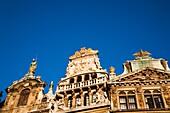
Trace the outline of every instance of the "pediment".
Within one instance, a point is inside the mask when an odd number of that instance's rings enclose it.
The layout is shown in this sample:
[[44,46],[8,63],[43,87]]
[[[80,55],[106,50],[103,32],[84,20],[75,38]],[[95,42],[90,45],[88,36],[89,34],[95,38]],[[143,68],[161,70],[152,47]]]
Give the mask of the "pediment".
[[157,81],[161,80],[170,79],[170,74],[169,70],[168,72],[166,71],[154,68],[150,68],[146,67],[148,68],[142,68],[144,69],[137,70],[134,72],[123,75],[118,76],[118,79],[116,81],[122,82],[127,81],[144,81],[153,80]]

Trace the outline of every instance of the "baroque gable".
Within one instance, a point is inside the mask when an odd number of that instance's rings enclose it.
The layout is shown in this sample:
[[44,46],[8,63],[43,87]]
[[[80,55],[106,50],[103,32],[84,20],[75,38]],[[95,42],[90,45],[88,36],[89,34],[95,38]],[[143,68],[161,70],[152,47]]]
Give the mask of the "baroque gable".
[[72,76],[80,74],[85,73],[95,72],[102,71],[102,67],[101,67],[100,63],[99,59],[100,60],[98,57],[98,50],[92,50],[91,48],[85,49],[87,48],[81,48],[79,53],[79,51],[76,51],[74,55],[70,56],[69,60],[70,58],[70,60],[68,64],[68,66],[66,70],[66,77],[72,77]]
[[145,67],[147,68],[143,68],[135,71],[131,73],[122,75],[115,77],[115,80],[121,82],[128,82],[130,81],[135,82],[150,81],[160,81],[170,79],[170,74],[168,70],[168,72],[163,70],[158,69],[149,67]]

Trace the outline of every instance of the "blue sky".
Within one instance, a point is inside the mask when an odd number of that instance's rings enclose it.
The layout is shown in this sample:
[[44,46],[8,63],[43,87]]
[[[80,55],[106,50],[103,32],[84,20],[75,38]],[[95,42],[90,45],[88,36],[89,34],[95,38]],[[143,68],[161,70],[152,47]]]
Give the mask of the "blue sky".
[[73,55],[75,51],[80,50],[81,47],[93,48],[99,50],[99,55],[102,67],[107,70],[111,66],[115,66],[117,75],[123,72],[122,64],[127,60],[132,60],[135,58],[131,55],[141,49],[151,52],[153,58],[163,58],[166,60],[170,61],[170,42],[169,44],[170,36],[170,0],[59,0],[0,0],[0,54],[1,64],[0,75],[1,76],[0,83],[0,90],[3,90],[13,83],[13,81],[21,79],[27,72],[33,58],[38,57],[38,66],[36,71],[36,75],[40,75],[45,82],[49,83],[53,80],[55,84],[54,89],[55,90],[60,78],[65,76],[65,72],[67,65],[69,56]]

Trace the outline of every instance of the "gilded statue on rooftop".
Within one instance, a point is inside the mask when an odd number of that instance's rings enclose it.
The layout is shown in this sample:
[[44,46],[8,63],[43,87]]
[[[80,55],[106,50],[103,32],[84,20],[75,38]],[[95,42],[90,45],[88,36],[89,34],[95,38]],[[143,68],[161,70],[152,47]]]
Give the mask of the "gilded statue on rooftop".
[[151,53],[150,53],[146,51],[143,51],[142,49],[138,52],[137,52],[134,54],[132,55],[136,57],[136,59],[143,58],[141,59],[146,58],[150,57]]
[[37,65],[37,63],[35,59],[33,59],[28,72],[28,75],[34,75]]

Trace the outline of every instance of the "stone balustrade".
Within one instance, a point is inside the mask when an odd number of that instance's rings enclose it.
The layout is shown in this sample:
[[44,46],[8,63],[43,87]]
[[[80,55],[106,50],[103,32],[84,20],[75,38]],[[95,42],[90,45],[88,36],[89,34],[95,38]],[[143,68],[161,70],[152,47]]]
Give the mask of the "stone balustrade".
[[100,77],[98,78],[97,78],[90,80],[80,82],[76,83],[66,84],[68,85],[59,85],[57,91],[58,92],[66,90],[69,90],[78,88],[87,87],[92,85],[101,84],[99,83],[104,83],[108,80],[107,79],[106,77]]

